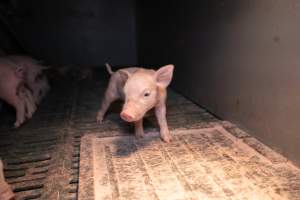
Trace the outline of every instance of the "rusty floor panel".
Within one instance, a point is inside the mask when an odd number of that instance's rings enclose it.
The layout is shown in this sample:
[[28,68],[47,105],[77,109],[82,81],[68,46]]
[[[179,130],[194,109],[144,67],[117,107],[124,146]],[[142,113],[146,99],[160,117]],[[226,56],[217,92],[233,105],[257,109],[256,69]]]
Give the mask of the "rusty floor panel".
[[120,136],[103,138],[99,132],[82,137],[79,188],[79,200],[106,200],[125,199],[132,200],[147,199],[152,200],[219,199],[263,200],[274,199],[300,199],[300,171],[284,158],[245,133],[230,124],[221,122],[213,128],[172,130],[175,140],[169,144],[164,143],[154,134],[149,133],[146,138],[137,140],[132,136]]

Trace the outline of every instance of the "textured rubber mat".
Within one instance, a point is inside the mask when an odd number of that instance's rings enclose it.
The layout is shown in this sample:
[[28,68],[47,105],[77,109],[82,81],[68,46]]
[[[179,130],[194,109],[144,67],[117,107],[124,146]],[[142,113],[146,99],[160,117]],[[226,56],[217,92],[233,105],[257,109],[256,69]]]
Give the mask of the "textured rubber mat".
[[163,143],[155,133],[149,133],[145,139],[136,140],[133,136],[122,136],[101,138],[101,134],[92,134],[82,137],[81,151],[79,189],[79,200],[114,200],[119,199],[138,200],[143,199],[152,200],[221,199],[265,200],[272,199],[300,199],[300,171],[283,158],[243,132],[238,130],[223,123],[223,127],[219,125],[212,128],[183,130],[173,130],[174,140],[171,144]]

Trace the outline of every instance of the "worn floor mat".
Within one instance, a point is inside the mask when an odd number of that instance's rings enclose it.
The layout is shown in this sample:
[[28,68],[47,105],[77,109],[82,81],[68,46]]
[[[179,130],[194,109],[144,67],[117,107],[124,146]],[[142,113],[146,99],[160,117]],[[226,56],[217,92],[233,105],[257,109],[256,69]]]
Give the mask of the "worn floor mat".
[[173,130],[174,140],[171,144],[163,143],[157,135],[150,133],[143,139],[137,140],[132,136],[119,136],[102,138],[99,132],[82,137],[81,151],[79,189],[79,200],[90,200],[94,199],[101,200],[114,200],[119,199],[138,200],[145,199],[150,200],[221,199],[263,200],[274,199],[300,199],[300,171],[292,165],[284,158],[249,136],[225,124],[222,126],[218,125],[212,128],[181,130]]

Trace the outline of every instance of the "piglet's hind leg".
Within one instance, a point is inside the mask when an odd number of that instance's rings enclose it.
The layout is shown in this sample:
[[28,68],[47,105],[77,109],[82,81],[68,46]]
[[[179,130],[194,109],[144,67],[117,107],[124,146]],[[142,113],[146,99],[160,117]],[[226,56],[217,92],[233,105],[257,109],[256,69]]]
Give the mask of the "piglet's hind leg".
[[101,107],[97,114],[97,116],[96,118],[98,123],[101,123],[103,120],[103,118],[108,109],[112,102],[113,102],[119,98],[119,97],[116,91],[114,83],[113,84],[111,80],[109,84],[109,85],[105,93],[105,95],[102,101]]

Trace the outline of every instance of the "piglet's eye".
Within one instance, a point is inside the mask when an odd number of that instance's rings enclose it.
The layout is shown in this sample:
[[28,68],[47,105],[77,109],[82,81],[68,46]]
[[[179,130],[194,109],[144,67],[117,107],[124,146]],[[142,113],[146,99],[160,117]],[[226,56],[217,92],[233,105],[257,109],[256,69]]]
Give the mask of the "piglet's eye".
[[144,97],[146,97],[150,96],[150,92],[145,92],[144,95]]

